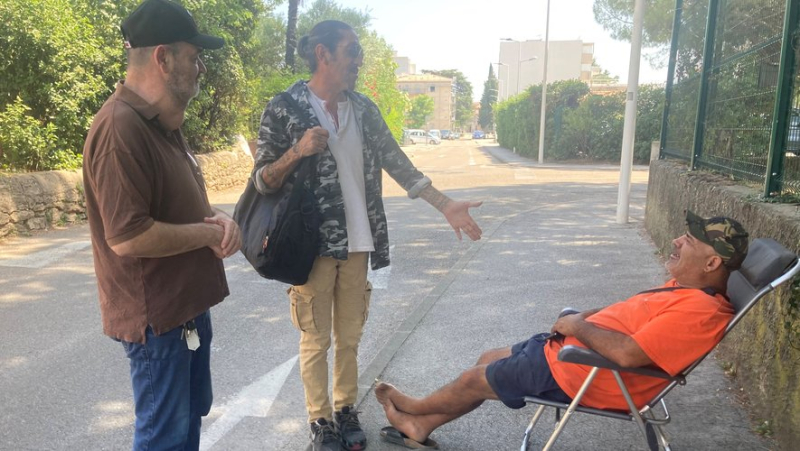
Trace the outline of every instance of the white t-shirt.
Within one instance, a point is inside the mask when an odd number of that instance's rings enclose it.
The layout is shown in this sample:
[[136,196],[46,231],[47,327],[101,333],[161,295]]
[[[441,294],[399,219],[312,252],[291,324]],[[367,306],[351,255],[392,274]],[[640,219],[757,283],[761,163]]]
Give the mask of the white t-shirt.
[[338,176],[343,195],[347,227],[348,245],[348,252],[371,252],[375,250],[374,244],[366,207],[362,135],[357,123],[354,110],[349,99],[338,103],[338,112],[339,125],[338,130],[332,116],[325,107],[325,101],[318,97],[309,89],[311,105],[320,121],[321,126],[329,132],[328,145],[337,164]]

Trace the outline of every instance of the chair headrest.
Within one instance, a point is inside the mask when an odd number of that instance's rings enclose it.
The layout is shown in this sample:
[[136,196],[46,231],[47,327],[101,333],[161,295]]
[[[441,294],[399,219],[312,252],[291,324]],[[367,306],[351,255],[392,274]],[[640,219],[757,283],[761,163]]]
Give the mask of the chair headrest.
[[783,274],[788,267],[795,261],[796,255],[792,252],[788,250],[775,240],[768,238],[759,238],[751,242],[747,256],[741,267],[738,271],[748,282],[755,290],[759,290]]

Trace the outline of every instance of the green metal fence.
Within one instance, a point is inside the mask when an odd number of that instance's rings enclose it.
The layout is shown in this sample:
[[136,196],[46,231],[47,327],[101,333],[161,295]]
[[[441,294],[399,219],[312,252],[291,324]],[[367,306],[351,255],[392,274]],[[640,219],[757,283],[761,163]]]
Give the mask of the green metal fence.
[[798,57],[798,15],[800,0],[677,0],[674,21],[661,141],[661,156],[688,160],[692,168],[706,168],[738,178],[763,184],[765,195],[800,194],[800,153],[800,78],[796,64]]

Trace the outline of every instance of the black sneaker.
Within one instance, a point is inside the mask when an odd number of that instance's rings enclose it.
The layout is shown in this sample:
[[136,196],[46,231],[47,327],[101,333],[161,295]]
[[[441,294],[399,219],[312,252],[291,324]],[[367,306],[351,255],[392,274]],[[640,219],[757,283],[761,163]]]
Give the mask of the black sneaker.
[[330,423],[325,418],[321,418],[310,424],[311,432],[311,443],[309,447],[310,451],[340,451],[340,439],[334,424]]
[[341,440],[342,447],[348,451],[360,451],[366,449],[366,437],[360,425],[358,418],[358,411],[353,410],[352,407],[346,406],[340,411],[335,412],[334,416],[334,420],[338,428]]

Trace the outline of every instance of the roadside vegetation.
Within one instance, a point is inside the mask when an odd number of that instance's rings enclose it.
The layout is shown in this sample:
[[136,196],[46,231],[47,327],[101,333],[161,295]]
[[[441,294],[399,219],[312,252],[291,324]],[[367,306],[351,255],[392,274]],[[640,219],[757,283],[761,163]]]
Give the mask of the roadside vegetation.
[[[547,92],[545,142],[545,158],[549,160],[577,160],[619,162],[622,142],[625,102],[625,91],[608,94],[593,94],[586,83],[575,80],[548,83]],[[518,95],[494,105],[498,141],[501,146],[531,157],[538,156],[539,131],[541,104],[541,85],[533,85]],[[655,85],[644,85],[639,88],[637,123],[634,153],[634,162],[648,163],[651,151],[651,142],[659,140],[665,88]]]
[[[124,79],[125,59],[119,25],[125,16],[137,6],[140,0],[3,0],[0,4],[0,22],[12,25],[0,28],[0,97],[0,171],[35,171],[55,169],[74,169],[80,167],[83,143],[94,114],[113,91],[118,80]],[[326,19],[343,19],[355,28],[365,49],[365,59],[357,89],[376,102],[396,138],[400,140],[410,102],[406,94],[397,90],[392,47],[371,28],[369,12],[342,7],[331,0],[317,0],[301,14],[297,13],[297,0],[284,3],[280,0],[177,0],[190,9],[203,32],[224,37],[227,43],[222,49],[204,54],[208,70],[199,95],[190,105],[183,129],[192,148],[201,153],[229,148],[238,134],[252,139],[257,131],[261,112],[268,101],[295,81],[309,76],[305,62],[287,50],[317,22]]]

